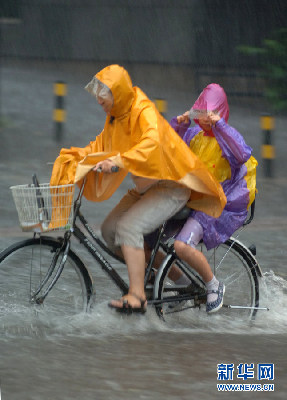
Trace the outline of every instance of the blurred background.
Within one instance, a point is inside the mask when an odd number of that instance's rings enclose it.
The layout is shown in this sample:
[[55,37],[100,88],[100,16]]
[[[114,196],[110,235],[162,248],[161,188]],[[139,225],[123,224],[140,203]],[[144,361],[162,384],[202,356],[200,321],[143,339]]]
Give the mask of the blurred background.
[[[257,59],[249,59],[241,56],[236,49],[240,45],[261,45],[264,38],[268,38],[273,31],[286,26],[287,3],[282,0],[135,0],[1,0],[2,53],[3,57],[15,57],[22,60],[33,59],[61,61],[100,61],[106,63],[144,63],[181,66],[185,65],[190,67],[193,74],[203,76],[208,73],[221,75],[234,73],[234,77],[245,75],[247,79],[252,70],[254,73],[261,68]],[[262,88],[258,87],[252,94],[260,94]],[[251,88],[245,87],[246,94],[251,93]],[[227,91],[234,91],[231,86]]]
[[[48,182],[54,161],[62,147],[85,146],[101,132],[106,117],[95,100],[83,89],[95,73],[110,63],[122,64],[128,71],[135,85],[140,87],[158,106],[168,120],[190,108],[203,88],[212,81],[221,84],[227,93],[230,109],[230,123],[243,135],[259,162],[255,219],[239,238],[248,245],[255,242],[259,262],[265,275],[266,290],[262,292],[262,301],[272,309],[269,313],[259,316],[256,327],[230,327],[204,317],[184,331],[168,330],[151,319],[126,323],[107,311],[106,304],[100,296],[100,319],[96,312],[77,324],[53,326],[50,321],[19,321],[11,314],[1,336],[0,397],[18,399],[101,399],[190,399],[192,394],[205,400],[223,397],[216,390],[216,365],[220,362],[275,363],[276,374],[274,399],[286,399],[286,303],[287,283],[286,260],[287,218],[286,214],[287,182],[287,133],[287,0],[0,0],[0,244],[1,250],[19,237],[27,237],[20,229],[9,186],[30,183],[32,174],[37,172],[40,182]],[[85,204],[85,215],[97,226],[130,185],[128,178],[110,200],[99,205]],[[94,263],[88,257],[84,260],[95,276]],[[60,91],[54,90],[57,82],[65,86]],[[260,393],[260,399],[269,399],[266,393]],[[153,393],[150,382],[157,383]],[[109,298],[119,294],[110,292]]]
[[[33,150],[27,143],[36,136],[36,140],[43,143],[43,154],[52,144],[49,140],[62,139],[61,146],[84,145],[98,134],[103,125],[104,117],[82,88],[98,70],[111,63],[119,63],[128,69],[134,84],[141,87],[151,99],[164,99],[163,111],[167,119],[188,109],[193,103],[203,87],[212,82],[220,83],[226,90],[231,108],[231,122],[238,120],[240,133],[253,137],[255,155],[259,156],[263,138],[260,132],[260,114],[284,113],[287,108],[286,91],[287,1],[281,0],[165,0],[2,0],[0,7],[0,45],[1,51],[0,90],[0,106],[2,146],[1,159],[14,156],[10,144],[3,143],[6,131],[9,141],[22,130],[20,142],[29,153]],[[54,126],[53,113],[55,102],[53,84],[62,80],[67,86],[65,96],[62,100],[65,115],[62,133],[53,137]],[[55,158],[60,147],[56,147],[47,157]],[[254,119],[254,126],[247,127],[250,114]]]
[[[287,3],[283,0],[166,0],[2,0],[0,8],[1,36],[0,36],[2,77],[1,86],[5,86],[6,68],[14,68],[14,81],[20,78],[16,72],[20,69],[33,73],[43,72],[42,85],[47,84],[46,93],[51,96],[53,79],[62,80],[71,85],[83,78],[83,84],[102,67],[111,63],[120,63],[128,69],[136,85],[142,86],[149,96],[163,98],[168,101],[169,116],[174,110],[174,103],[181,102],[181,98],[172,99],[175,91],[186,95],[184,110],[192,102],[206,84],[212,81],[220,83],[225,89],[231,104],[251,106],[262,112],[271,112],[276,104],[266,106],[266,87],[271,74],[266,75],[266,66],[271,64],[277,66],[287,61],[282,47],[275,55],[268,47],[266,54],[261,54],[266,48],[263,43],[265,39],[272,39],[274,32],[286,27]],[[8,93],[8,99],[4,87],[1,91],[1,102],[2,126],[4,117],[13,120],[12,112],[6,104],[16,92]],[[49,102],[45,101],[39,91],[33,93],[34,105],[42,106],[50,117]],[[286,31],[276,41],[286,47]],[[249,52],[242,46],[257,47],[257,51]],[[28,90],[21,94],[26,99],[30,94]],[[17,96],[19,103],[23,98],[17,92]],[[73,98],[73,91],[67,98]],[[30,91],[34,89],[30,83]],[[35,113],[31,118],[36,118]]]

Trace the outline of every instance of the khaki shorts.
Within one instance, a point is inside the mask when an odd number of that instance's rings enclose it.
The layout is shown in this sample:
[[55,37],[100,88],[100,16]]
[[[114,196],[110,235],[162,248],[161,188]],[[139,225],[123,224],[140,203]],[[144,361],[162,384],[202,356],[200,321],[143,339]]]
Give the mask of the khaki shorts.
[[102,235],[110,249],[114,251],[120,246],[125,245],[137,248],[143,248],[144,244],[144,236],[152,232],[156,229],[165,221],[174,215],[185,206],[190,196],[190,189],[172,181],[159,181],[150,188],[144,194],[140,194],[134,189],[130,190],[110,213],[103,222],[102,227]]

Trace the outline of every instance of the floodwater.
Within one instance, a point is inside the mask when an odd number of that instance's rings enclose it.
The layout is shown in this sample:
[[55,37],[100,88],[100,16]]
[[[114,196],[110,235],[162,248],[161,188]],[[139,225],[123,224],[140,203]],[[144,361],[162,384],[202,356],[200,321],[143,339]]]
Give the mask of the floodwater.
[[[222,395],[217,390],[217,369],[217,364],[234,364],[235,370],[240,363],[254,364],[254,372],[258,363],[272,363],[275,367],[275,381],[258,381],[256,377],[239,383],[274,383],[275,393],[260,393],[260,398],[266,399],[273,398],[283,399],[286,389],[286,326],[287,314],[286,309],[287,281],[269,272],[263,279],[262,304],[269,305],[270,311],[261,311],[252,325],[231,319],[222,318],[219,313],[213,316],[207,316],[204,310],[192,310],[184,327],[175,323],[168,325],[158,319],[151,307],[145,316],[122,316],[110,311],[105,300],[100,297],[99,302],[90,314],[81,314],[67,320],[62,318],[50,319],[40,312],[19,315],[17,310],[1,310],[1,386],[3,399],[106,399],[187,399],[199,396],[204,399],[215,399]],[[245,394],[237,392],[236,396],[243,399]],[[235,378],[227,383],[240,382]],[[111,291],[111,296],[116,294]]]
[[[258,311],[256,319],[252,324],[238,320],[231,314],[230,318],[223,318],[219,313],[208,317],[203,309],[190,310],[182,322],[176,319],[169,325],[158,319],[151,306],[145,316],[121,316],[106,307],[109,299],[120,295],[86,253],[74,242],[74,247],[90,270],[94,280],[97,293],[97,302],[90,314],[80,314],[68,319],[48,316],[41,310],[35,312],[0,306],[0,387],[1,399],[23,400],[118,399],[218,399],[223,397],[235,399],[285,399],[287,390],[286,376],[287,364],[287,288],[286,255],[287,222],[285,204],[287,196],[286,163],[283,153],[286,142],[284,128],[286,120],[282,119],[278,123],[278,161],[276,175],[273,179],[264,178],[259,168],[258,192],[255,219],[239,238],[248,245],[255,242],[257,248],[257,258],[264,274],[260,286],[260,305],[268,307],[270,311]],[[0,249],[30,234],[23,234],[18,227],[17,217],[8,187],[12,185],[28,183],[32,172],[37,171],[42,183],[49,178],[50,171],[45,163],[54,159],[61,146],[67,147],[66,141],[60,145],[53,142],[49,136],[48,125],[43,124],[40,128],[29,120],[29,102],[22,105],[26,84],[31,91],[32,73],[35,88],[44,96],[44,82],[54,77],[54,71],[42,75],[22,66],[7,66],[2,70],[3,92],[8,95],[3,110],[13,122],[1,130],[1,210]],[[83,204],[83,212],[96,227],[108,211],[125,191],[128,185],[128,180],[112,199],[101,205]],[[257,389],[259,384],[273,384],[274,391],[255,392],[253,387],[252,394],[238,391],[223,395],[217,388],[218,383],[255,384]],[[230,109],[234,116],[234,125],[242,123],[242,115],[247,118],[246,123],[254,130],[258,116],[242,108]],[[257,374],[258,364],[274,364],[274,379],[259,380]],[[218,364],[233,365],[234,371],[233,379],[226,381],[218,380]],[[237,373],[241,363],[255,374],[245,380],[238,378]],[[89,128],[92,116],[86,112],[83,117],[87,144],[92,138]],[[79,123],[75,125],[75,131],[68,125],[67,131],[70,135],[68,142],[77,138]],[[83,86],[80,76],[71,91],[77,94]],[[250,139],[257,154],[260,146],[253,135]],[[42,111],[41,104],[45,104],[45,98],[41,96],[37,119]],[[178,110],[186,106],[177,103]],[[14,93],[10,100],[8,94]],[[31,139],[27,145],[28,134]]]

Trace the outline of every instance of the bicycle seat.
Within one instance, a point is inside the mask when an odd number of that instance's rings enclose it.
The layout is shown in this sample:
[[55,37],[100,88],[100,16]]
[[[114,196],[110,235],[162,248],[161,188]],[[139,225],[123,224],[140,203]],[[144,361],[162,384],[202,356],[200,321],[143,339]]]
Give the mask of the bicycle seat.
[[189,207],[185,206],[180,210],[173,216],[168,220],[183,220],[187,219],[190,213],[191,209]]

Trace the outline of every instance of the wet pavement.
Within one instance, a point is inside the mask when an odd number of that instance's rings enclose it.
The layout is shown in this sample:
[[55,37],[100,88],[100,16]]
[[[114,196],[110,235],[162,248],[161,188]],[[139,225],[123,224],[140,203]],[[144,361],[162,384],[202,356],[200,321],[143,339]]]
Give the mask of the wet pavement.
[[[188,399],[193,398],[212,399],[221,398],[222,394],[217,391],[217,363],[232,363],[236,366],[242,363],[274,363],[275,369],[274,381],[275,389],[273,393],[229,393],[228,398],[284,399],[287,391],[286,376],[287,277],[286,260],[287,217],[285,204],[287,196],[286,126],[287,118],[277,116],[274,137],[276,156],[273,165],[273,178],[264,177],[260,153],[262,138],[259,118],[267,110],[255,102],[241,103],[239,99],[231,99],[230,124],[236,127],[254,149],[254,154],[260,163],[258,170],[258,192],[254,222],[239,236],[246,245],[253,243],[257,246],[257,258],[265,275],[262,290],[263,301],[270,307],[270,312],[259,315],[254,326],[240,325],[224,321],[218,316],[207,318],[204,313],[194,314],[188,328],[165,327],[149,309],[146,317],[126,319],[116,316],[107,309],[106,301],[119,294],[108,285],[106,291],[99,290],[99,304],[91,315],[68,321],[53,322],[35,318],[18,321],[11,313],[1,323],[0,352],[0,391],[3,399],[129,399]],[[48,162],[53,162],[62,147],[84,146],[101,131],[105,117],[96,103],[82,88],[103,65],[88,63],[81,64],[6,61],[1,64],[1,101],[0,192],[0,249],[29,234],[21,233],[9,186],[30,183],[32,174],[36,172],[41,182],[48,182],[52,170]],[[152,98],[165,98],[168,103],[167,119],[185,110],[197,97],[181,82],[172,83],[165,72],[164,81],[157,66],[132,66],[133,83],[139,86]],[[52,116],[54,106],[53,83],[62,79],[69,85],[66,100],[67,119],[61,143],[55,141]],[[100,204],[84,203],[83,212],[97,228],[101,221],[130,185],[128,178],[110,200]],[[95,270],[90,258],[80,250],[81,257],[87,263],[96,282],[98,277],[102,283],[102,273]],[[256,378],[242,383],[261,383]]]

